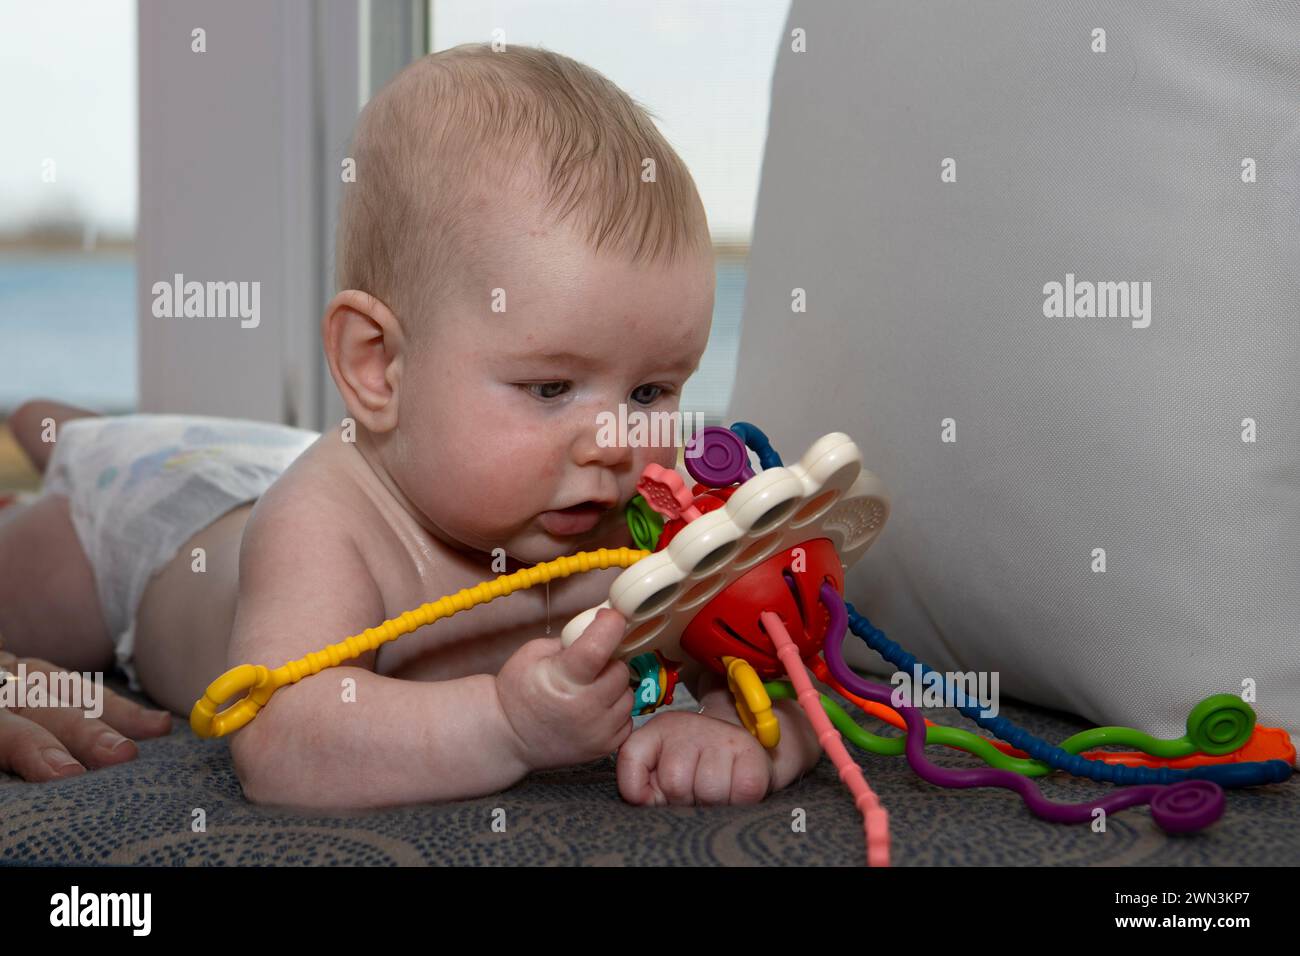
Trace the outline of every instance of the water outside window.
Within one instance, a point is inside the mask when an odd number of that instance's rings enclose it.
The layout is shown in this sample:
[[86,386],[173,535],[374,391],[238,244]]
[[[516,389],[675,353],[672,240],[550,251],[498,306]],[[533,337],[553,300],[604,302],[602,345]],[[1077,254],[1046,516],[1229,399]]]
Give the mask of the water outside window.
[[[135,0],[46,0],[37,4],[0,0],[0,88],[5,89],[5,146],[0,152],[0,420],[24,400],[43,396],[109,413],[135,410],[137,402],[134,241],[137,211],[137,41]],[[39,479],[4,428],[0,428],[0,490],[36,487]]]
[[0,157],[0,413],[9,411],[26,398],[43,396],[108,412],[133,410],[136,404],[136,357],[134,241],[137,203],[136,3],[132,0],[48,0],[40,4],[0,1],[0,87],[6,90],[5,146]]

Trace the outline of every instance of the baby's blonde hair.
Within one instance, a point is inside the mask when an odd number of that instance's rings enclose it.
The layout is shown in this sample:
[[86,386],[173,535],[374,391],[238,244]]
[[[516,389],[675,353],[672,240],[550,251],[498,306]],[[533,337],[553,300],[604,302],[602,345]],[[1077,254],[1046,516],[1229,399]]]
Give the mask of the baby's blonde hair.
[[[466,44],[427,56],[407,66],[368,103],[357,122],[350,156],[356,161],[356,182],[345,183],[336,237],[337,288],[364,290],[382,301],[401,318],[413,311],[429,309],[462,278],[455,270],[467,268],[466,255],[480,239],[471,227],[482,201],[513,167],[532,161],[548,208],[559,223],[574,215],[592,250],[621,254],[637,262],[668,262],[709,247],[708,221],[689,170],[654,125],[647,111],[600,73],[561,54],[517,45],[498,52],[486,44]],[[647,159],[653,162],[653,181],[642,181]]]

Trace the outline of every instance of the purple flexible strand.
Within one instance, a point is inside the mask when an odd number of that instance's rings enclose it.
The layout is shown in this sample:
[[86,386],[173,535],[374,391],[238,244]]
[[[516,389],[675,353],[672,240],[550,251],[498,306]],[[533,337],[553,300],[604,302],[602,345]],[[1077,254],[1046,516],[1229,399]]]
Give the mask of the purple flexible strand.
[[[825,660],[832,674],[845,688],[866,699],[891,707],[903,717],[908,727],[905,752],[912,769],[925,780],[945,788],[1000,787],[1017,791],[1031,812],[1044,819],[1060,823],[1090,823],[1097,807],[1109,814],[1133,806],[1155,802],[1152,813],[1161,827],[1171,832],[1192,832],[1212,823],[1222,815],[1225,801],[1222,789],[1206,781],[1189,780],[1168,786],[1151,784],[1124,788],[1096,801],[1077,804],[1058,803],[1047,799],[1030,779],[1010,771],[989,768],[956,770],[939,767],[928,760],[923,752],[926,733],[924,718],[918,709],[908,705],[894,706],[889,688],[863,680],[847,666],[842,655],[847,628],[847,614],[842,597],[828,584],[823,584],[819,595],[831,615],[824,646]],[[1176,808],[1176,821],[1155,811],[1171,804]]]

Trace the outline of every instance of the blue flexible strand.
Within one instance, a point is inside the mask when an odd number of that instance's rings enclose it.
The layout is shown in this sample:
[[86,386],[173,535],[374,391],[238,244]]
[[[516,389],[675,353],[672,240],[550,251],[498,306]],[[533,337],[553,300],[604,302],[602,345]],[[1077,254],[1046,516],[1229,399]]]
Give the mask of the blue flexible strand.
[[[1058,770],[1097,781],[1121,784],[1168,784],[1189,779],[1202,779],[1212,781],[1227,789],[1232,789],[1284,781],[1291,776],[1293,769],[1286,761],[1278,760],[1208,766],[1186,769],[1131,767],[1112,765],[1071,754],[1036,737],[1002,717],[991,718],[983,716],[981,708],[969,706],[960,688],[953,687],[959,711],[978,725],[1042,762]],[[887,637],[845,601],[851,630],[896,668],[910,674],[918,663],[923,674],[936,672]],[[948,682],[942,673],[946,699]]]
[[730,430],[742,439],[748,447],[758,455],[760,465],[764,470],[774,467],[783,467],[783,461],[772,447],[768,438],[757,426],[747,422],[737,422],[730,425]]

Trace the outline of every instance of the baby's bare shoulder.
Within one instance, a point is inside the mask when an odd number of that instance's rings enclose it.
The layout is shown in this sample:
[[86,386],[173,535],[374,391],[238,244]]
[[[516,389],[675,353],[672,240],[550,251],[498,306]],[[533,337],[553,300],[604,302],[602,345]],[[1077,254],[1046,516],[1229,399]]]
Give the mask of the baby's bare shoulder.
[[289,659],[359,632],[383,619],[384,603],[376,577],[353,532],[365,505],[347,495],[347,478],[333,462],[327,436],[301,455],[257,502],[250,515],[240,547],[238,603],[231,655],[252,661],[267,656]]
[[355,541],[357,529],[367,526],[374,509],[367,491],[356,472],[353,452],[343,449],[336,430],[327,433],[293,462],[290,466],[259,499],[250,516],[249,529],[259,532],[259,537],[271,537],[303,548],[315,542],[328,547],[331,542]]

